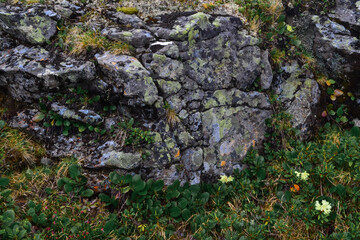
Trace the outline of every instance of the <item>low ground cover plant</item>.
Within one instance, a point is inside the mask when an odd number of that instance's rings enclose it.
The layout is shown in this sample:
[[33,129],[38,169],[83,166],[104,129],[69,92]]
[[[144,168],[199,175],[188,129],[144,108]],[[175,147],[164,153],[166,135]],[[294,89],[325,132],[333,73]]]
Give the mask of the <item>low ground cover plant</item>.
[[[108,179],[109,183],[100,183],[99,186],[91,187],[85,173],[74,160],[65,160],[52,167],[37,166],[4,174],[0,177],[0,234],[3,239],[189,239],[354,239],[360,238],[360,201],[360,128],[354,127],[345,131],[336,125],[326,124],[312,141],[299,141],[295,136],[285,144],[280,140],[276,146],[276,141],[262,154],[254,150],[250,151],[244,160],[247,165],[246,169],[231,176],[221,176],[217,182],[192,185],[186,184],[182,186],[177,180],[171,186],[165,186],[162,180],[144,180],[138,175],[120,175],[114,171],[110,173]],[[281,138],[281,134],[272,136]],[[109,186],[100,188],[104,184]]]

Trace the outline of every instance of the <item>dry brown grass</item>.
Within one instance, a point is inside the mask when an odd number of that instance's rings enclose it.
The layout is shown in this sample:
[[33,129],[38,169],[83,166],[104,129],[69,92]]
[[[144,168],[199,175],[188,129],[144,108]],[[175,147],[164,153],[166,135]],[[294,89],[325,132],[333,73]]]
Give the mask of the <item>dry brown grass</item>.
[[7,127],[0,130],[0,167],[4,169],[11,169],[26,166],[30,166],[36,163],[39,159],[45,155],[45,149],[39,144],[32,140],[29,136],[22,132],[18,130]]
[[176,125],[180,120],[177,115],[175,111],[176,110],[174,110],[170,108],[169,107],[166,111],[166,115],[167,123],[172,127],[176,126]]
[[129,45],[124,43],[120,41],[111,41],[102,36],[98,33],[93,31],[86,31],[79,27],[74,27],[69,30],[65,39],[65,45],[71,55],[80,55],[85,54],[90,51],[109,51],[115,54],[130,54],[130,49]]
[[268,14],[268,15],[272,16],[272,19],[273,25],[284,11],[283,3],[282,5],[282,0],[263,0],[263,4],[262,4],[264,12],[267,12]]

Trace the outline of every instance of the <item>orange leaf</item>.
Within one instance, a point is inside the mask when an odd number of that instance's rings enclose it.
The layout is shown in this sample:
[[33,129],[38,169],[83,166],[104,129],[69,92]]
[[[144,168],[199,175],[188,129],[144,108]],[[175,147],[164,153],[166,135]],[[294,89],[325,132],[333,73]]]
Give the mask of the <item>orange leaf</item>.
[[221,167],[224,167],[226,165],[226,161],[221,161]]
[[299,185],[295,184],[294,183],[294,187],[296,191],[300,191],[300,189]]
[[174,157],[177,158],[180,156],[180,148],[175,155]]
[[331,82],[328,80],[327,79],[326,84],[329,86],[331,86]]
[[343,91],[342,91],[338,89],[334,90],[334,96],[337,97],[343,95]]

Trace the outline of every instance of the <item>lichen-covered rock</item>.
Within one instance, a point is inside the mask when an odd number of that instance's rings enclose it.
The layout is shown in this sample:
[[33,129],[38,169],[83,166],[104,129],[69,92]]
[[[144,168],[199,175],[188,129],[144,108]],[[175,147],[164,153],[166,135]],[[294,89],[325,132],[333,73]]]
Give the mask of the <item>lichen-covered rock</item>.
[[6,86],[12,97],[19,101],[31,102],[36,101],[41,97],[46,95],[51,91],[59,90],[61,88],[74,86],[84,81],[92,81],[95,76],[95,65],[90,62],[78,61],[70,58],[66,59],[58,58],[55,61],[46,49],[34,47],[31,48],[20,45],[18,47],[5,51],[0,52],[0,74],[6,83]]
[[197,13],[189,16],[182,16],[174,20],[162,20],[172,28],[164,28],[160,23],[160,26],[149,27],[155,36],[168,40],[172,40],[181,41],[175,43],[180,52],[180,61],[171,59],[163,54],[158,54],[166,47],[173,46],[174,42],[155,43],[151,45],[150,49],[154,53],[146,58],[147,65],[145,65],[148,69],[152,69],[162,78],[167,78],[170,80],[179,79],[182,74],[194,81],[205,90],[213,90],[234,87],[245,89],[250,86],[261,72],[261,59],[260,50],[256,45],[257,39],[251,37],[241,30],[241,23],[239,19],[232,17],[220,17],[214,18],[209,15],[202,13]]
[[203,154],[203,150],[201,148],[197,148],[195,149],[191,148],[186,150],[185,151],[182,156],[181,159],[183,163],[186,170],[191,171],[195,171],[199,169],[202,166],[204,158]]
[[123,96],[130,98],[134,98],[139,101],[139,105],[151,105],[157,101],[158,97],[158,91],[149,72],[143,66],[139,61],[139,60],[133,57],[125,55],[114,55],[108,52],[102,54],[98,54],[95,56],[103,72],[108,78],[106,81],[110,84],[119,89],[119,93],[122,91]]
[[355,1],[343,0],[336,0],[336,6],[333,12],[322,16],[312,15],[306,12],[300,17],[295,18],[293,24],[297,28],[298,35],[307,50],[312,53],[317,59],[317,66],[321,72],[325,74],[330,78],[335,79],[339,82],[345,82],[350,88],[355,90],[355,94],[360,95],[360,91],[356,91],[360,85],[359,79],[360,63],[360,9],[356,6]]
[[237,107],[221,107],[209,109],[202,114],[202,129],[204,136],[205,145],[209,147],[204,148],[204,161],[208,163],[213,168],[220,164],[221,161],[226,161],[232,163],[236,163],[245,156],[249,148],[257,143],[262,141],[266,130],[264,120],[271,115],[271,110],[255,109],[243,106]]
[[109,18],[116,23],[121,24],[119,25],[124,26],[126,27],[130,25],[131,27],[136,28],[140,28],[145,26],[145,24],[138,16],[134,15],[126,14],[122,12],[117,12],[109,11],[108,14]]
[[358,79],[358,73],[360,69],[360,41],[358,37],[360,35],[353,35],[350,30],[339,24],[326,18],[320,18],[316,16],[312,17],[318,32],[314,40],[314,49],[317,57],[321,59],[326,69],[330,76],[339,78],[342,75],[346,75],[351,79]]
[[148,31],[143,29],[135,29],[127,31],[122,31],[121,29],[112,27],[114,28],[107,28],[102,31],[102,34],[110,39],[117,41],[122,41],[132,45],[135,47],[145,47],[149,45],[151,41],[155,40],[151,32]]
[[31,8],[26,10],[16,11],[20,9],[0,8],[0,28],[4,31],[10,34],[14,37],[20,40],[25,40],[33,44],[43,44],[50,40],[57,32],[56,26],[56,22],[48,16],[46,16],[46,10],[39,9],[35,8]]
[[100,159],[101,165],[115,167],[122,169],[127,169],[125,170],[133,169],[139,166],[142,159],[141,154],[137,153],[128,153],[113,151],[109,151],[111,152],[104,153]]
[[69,119],[83,122],[89,124],[98,124],[102,121],[102,117],[98,114],[92,110],[85,109],[81,109],[76,111],[69,109],[65,106],[58,105],[57,103],[53,103],[52,105],[51,103],[51,110],[60,115],[61,117],[65,119]]
[[260,87],[265,90],[270,88],[273,78],[272,68],[268,59],[269,59],[269,52],[264,50],[261,56],[262,58],[262,72],[260,78]]
[[300,69],[298,65],[294,64],[293,66],[288,66],[283,68],[287,74],[291,74],[290,77],[283,81],[281,85],[277,89],[277,94],[279,94],[279,98],[283,103],[287,112],[292,115],[292,123],[293,127],[297,128],[301,131],[301,135],[304,136],[308,133],[309,127],[313,124],[315,117],[317,109],[317,105],[320,100],[320,89],[318,84],[315,80],[304,75],[304,69]]
[[[50,92],[64,92],[67,87],[80,84],[100,96],[102,100],[91,106],[81,107],[56,100],[50,105],[51,111],[64,119],[93,125],[108,131],[104,135],[86,130],[80,135],[76,135],[79,129],[68,129],[66,136],[61,135],[62,129],[46,130],[40,121],[34,121],[35,110],[27,110],[14,117],[11,126],[26,129],[46,143],[50,156],[57,157],[70,154],[84,159],[84,165],[90,168],[111,167],[122,169],[124,173],[145,171],[148,177],[164,178],[168,184],[177,179],[195,184],[204,178],[217,180],[220,174],[232,174],[234,169],[242,169],[242,159],[250,148],[259,148],[266,132],[265,119],[271,117],[272,111],[267,95],[253,90],[255,81],[260,78],[260,85],[264,90],[273,87],[273,77],[268,52],[259,48],[257,39],[249,35],[238,18],[229,16],[200,13],[177,13],[156,17],[154,21],[145,23],[138,16],[109,11],[106,16],[114,21],[109,25],[98,24],[96,28],[102,29],[102,34],[113,40],[120,40],[133,45],[136,56],[117,55],[107,51],[95,54],[96,66],[92,62],[68,59],[39,47],[4,45],[7,50],[0,52],[0,87],[6,88],[13,98],[31,103]],[[309,126],[313,108],[318,101],[319,89],[313,78],[296,71],[296,67],[284,68],[284,78],[277,90],[288,111],[295,115],[293,124],[305,132]],[[59,2],[57,13],[66,17],[78,11],[70,6]],[[55,17],[56,13],[49,8],[45,16]],[[117,106],[104,109],[103,103]],[[133,146],[130,137],[139,141]]]

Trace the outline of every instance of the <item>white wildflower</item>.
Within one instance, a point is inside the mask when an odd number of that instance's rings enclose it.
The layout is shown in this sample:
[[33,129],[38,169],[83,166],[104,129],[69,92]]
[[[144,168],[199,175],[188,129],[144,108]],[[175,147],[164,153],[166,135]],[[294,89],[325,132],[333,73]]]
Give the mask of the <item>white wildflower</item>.
[[309,180],[308,179],[310,174],[305,171],[303,173],[295,171],[296,176],[302,180],[305,181]]
[[318,200],[317,202],[316,200],[315,205],[315,209],[322,212],[326,215],[327,215],[331,212],[331,208],[332,208],[331,204],[325,200],[322,200],[321,205]]

